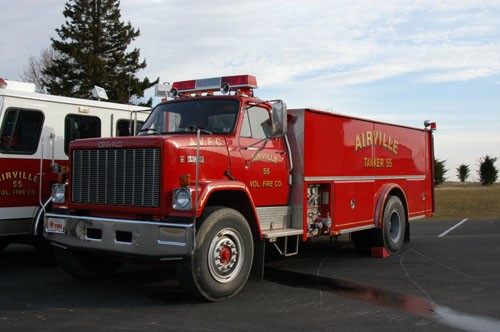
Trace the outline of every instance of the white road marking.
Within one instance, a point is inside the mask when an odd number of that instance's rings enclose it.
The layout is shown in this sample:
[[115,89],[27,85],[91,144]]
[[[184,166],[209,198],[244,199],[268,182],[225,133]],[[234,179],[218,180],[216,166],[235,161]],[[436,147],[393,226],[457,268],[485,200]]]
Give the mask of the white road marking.
[[458,227],[462,224],[468,220],[469,219],[464,219],[457,224],[445,231],[439,235],[437,236],[439,237],[443,237],[453,230]]

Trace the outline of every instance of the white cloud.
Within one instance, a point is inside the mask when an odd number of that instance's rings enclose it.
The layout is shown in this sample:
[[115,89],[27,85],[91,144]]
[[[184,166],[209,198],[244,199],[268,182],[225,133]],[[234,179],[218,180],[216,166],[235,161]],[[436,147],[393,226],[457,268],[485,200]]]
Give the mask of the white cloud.
[[204,76],[249,71],[256,73],[269,84],[279,84],[284,81],[304,81],[316,78],[334,86],[343,85],[362,84],[409,73],[423,73],[420,82],[436,82],[471,79],[500,74],[498,13],[500,6],[499,1],[424,1],[416,2],[386,1],[382,2],[358,1],[354,3],[313,1],[284,2],[280,1],[254,1],[243,4],[229,4],[225,1],[195,1],[188,4],[182,1],[156,1],[144,6],[144,1],[122,2],[124,16],[140,26],[142,34],[137,42],[149,64],[146,74],[152,77],[159,76],[163,79],[183,79],[192,72]]
[[420,82],[449,82],[464,81],[476,79],[490,76],[497,73],[489,68],[476,68],[474,69],[463,70],[449,71],[444,71],[439,73],[435,73],[427,76],[421,79]]

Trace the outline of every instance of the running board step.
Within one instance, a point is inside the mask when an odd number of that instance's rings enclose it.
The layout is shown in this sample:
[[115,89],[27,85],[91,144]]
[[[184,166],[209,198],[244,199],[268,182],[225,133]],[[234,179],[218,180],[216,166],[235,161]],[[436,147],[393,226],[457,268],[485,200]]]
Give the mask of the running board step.
[[300,229],[284,228],[286,229],[278,229],[274,230],[262,231],[262,237],[267,240],[272,239],[280,238],[281,237],[293,236],[302,235],[304,230]]
[[[273,244],[274,246],[281,255],[286,257],[291,256],[298,254],[299,245],[300,239],[299,237],[303,234],[303,230],[288,228],[290,229],[280,229],[276,230],[264,231],[262,233],[263,238]],[[292,244],[289,248],[289,238],[292,242]]]

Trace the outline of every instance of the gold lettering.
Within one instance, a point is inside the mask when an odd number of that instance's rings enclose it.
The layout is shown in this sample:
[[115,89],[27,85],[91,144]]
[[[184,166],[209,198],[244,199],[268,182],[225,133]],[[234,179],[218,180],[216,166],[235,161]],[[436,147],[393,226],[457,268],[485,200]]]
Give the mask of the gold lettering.
[[[222,146],[224,145],[224,141],[223,138],[218,137],[216,138],[200,138],[200,145],[215,145]],[[190,137],[189,141],[189,145],[192,146],[196,146],[197,144],[197,140],[191,137]]]
[[254,161],[267,161],[275,163],[279,162],[278,157],[277,155],[273,155],[268,153],[259,153],[255,156]]
[[358,135],[356,135],[355,144],[355,151],[357,151],[363,148],[363,146],[361,142],[360,136]]
[[364,158],[364,167],[367,168],[383,168],[384,166],[384,162],[385,162],[384,158]]
[[273,181],[266,181],[268,180],[264,181],[263,180],[262,184],[264,188],[272,188],[273,186]]
[[399,142],[396,140],[394,140],[393,143],[393,148],[392,150],[394,154],[395,154],[399,153],[397,151],[397,149]]
[[32,173],[19,171],[12,171],[10,172],[0,173],[0,182],[2,182],[10,180],[17,181],[26,180],[34,183],[38,183],[39,179],[39,176]]
[[366,146],[372,146],[373,144],[373,140],[372,133],[371,131],[367,131],[366,134]]
[[378,144],[379,134],[381,132],[373,132],[374,136],[374,141],[373,145],[377,145]]
[[395,154],[398,154],[398,149],[399,141],[395,139],[390,135],[386,133],[379,131],[368,131],[355,135],[355,151],[357,151],[368,147],[375,146],[380,146],[390,151]]
[[250,183],[250,187],[253,188],[260,188],[259,182],[256,180],[251,180]]

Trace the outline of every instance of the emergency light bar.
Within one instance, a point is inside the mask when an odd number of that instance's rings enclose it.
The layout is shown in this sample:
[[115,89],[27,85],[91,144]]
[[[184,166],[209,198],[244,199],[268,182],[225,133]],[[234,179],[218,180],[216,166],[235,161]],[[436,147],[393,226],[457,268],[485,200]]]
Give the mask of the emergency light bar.
[[226,94],[232,91],[239,91],[248,95],[252,95],[252,89],[257,88],[256,77],[249,75],[239,75],[235,76],[218,77],[194,80],[182,81],[173,83],[170,92],[170,97],[176,97],[180,94],[199,93],[205,92],[212,93],[219,90],[221,93]]

